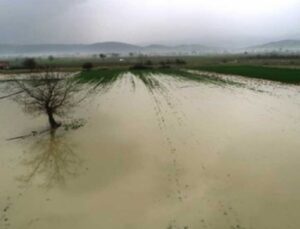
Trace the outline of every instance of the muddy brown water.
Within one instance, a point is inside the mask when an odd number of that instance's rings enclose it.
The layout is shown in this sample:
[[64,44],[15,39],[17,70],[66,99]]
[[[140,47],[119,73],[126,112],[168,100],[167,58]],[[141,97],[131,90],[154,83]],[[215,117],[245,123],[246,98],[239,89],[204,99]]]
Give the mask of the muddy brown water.
[[33,130],[41,130],[47,126],[46,116],[33,117],[24,113],[19,105],[8,99],[0,100],[0,212],[0,228],[23,229],[80,229],[84,228],[139,229],[201,229],[240,229],[265,229],[300,228],[300,183],[299,179],[300,161],[300,87],[250,80],[244,82],[252,87],[223,86],[206,83],[174,80],[168,76],[153,75],[163,87],[155,89],[149,89],[135,76],[127,74],[112,85],[109,91],[102,93],[96,92],[73,111],[64,120],[83,119],[87,122],[83,127],[71,131],[58,130],[54,137],[46,134],[15,141],[7,141],[8,138],[29,133]]

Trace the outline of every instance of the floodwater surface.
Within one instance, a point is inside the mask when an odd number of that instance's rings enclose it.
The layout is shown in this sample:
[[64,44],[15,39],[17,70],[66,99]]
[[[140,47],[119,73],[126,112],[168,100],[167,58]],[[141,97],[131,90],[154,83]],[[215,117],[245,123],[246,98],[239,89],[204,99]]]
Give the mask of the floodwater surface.
[[[235,83],[187,80],[169,75],[136,75],[127,72],[104,87],[93,82],[84,87],[94,86],[91,95],[63,118],[64,122],[71,123],[75,120],[85,120],[81,128],[63,127],[51,134],[46,133],[22,139],[12,140],[8,139],[48,128],[46,116],[31,116],[24,113],[20,105],[9,99],[0,100],[0,229],[94,229],[99,228],[122,229],[267,229],[300,228],[300,183],[299,179],[300,163],[300,87],[264,81],[237,78]],[[5,82],[0,87],[0,96],[4,95]]]

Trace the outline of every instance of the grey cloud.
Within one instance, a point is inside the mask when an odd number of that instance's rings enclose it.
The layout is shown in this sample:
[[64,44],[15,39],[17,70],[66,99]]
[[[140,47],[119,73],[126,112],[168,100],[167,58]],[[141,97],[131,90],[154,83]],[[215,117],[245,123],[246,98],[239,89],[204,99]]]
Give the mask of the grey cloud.
[[242,2],[237,0],[176,0],[170,1],[162,0],[30,0],[0,0],[0,43],[90,43],[100,41],[120,41],[138,44],[161,43],[175,44],[182,43],[199,43],[220,46],[243,46],[273,40],[292,38],[300,38],[300,14],[300,2],[296,0],[246,0]]
[[64,23],[64,14],[79,4],[84,2],[84,0],[53,0],[49,1],[45,0],[0,0],[0,26],[1,28],[0,43],[25,43],[46,42],[48,37],[50,38],[59,32],[59,26]]

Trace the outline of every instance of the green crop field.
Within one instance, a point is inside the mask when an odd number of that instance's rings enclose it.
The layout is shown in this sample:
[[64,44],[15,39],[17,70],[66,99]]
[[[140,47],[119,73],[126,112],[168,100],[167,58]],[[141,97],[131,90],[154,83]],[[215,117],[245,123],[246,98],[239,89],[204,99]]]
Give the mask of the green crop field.
[[282,68],[269,67],[257,66],[246,66],[236,65],[228,66],[219,65],[217,66],[205,66],[197,67],[194,69],[213,72],[225,74],[239,75],[247,77],[277,81],[287,83],[300,83],[300,69]]

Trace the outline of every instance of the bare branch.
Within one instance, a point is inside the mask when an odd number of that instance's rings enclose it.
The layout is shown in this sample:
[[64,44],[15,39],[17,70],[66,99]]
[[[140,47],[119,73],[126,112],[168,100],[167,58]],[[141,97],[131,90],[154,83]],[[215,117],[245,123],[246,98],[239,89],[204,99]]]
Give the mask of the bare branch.
[[25,111],[34,114],[38,114],[45,113],[48,117],[50,126],[54,129],[60,126],[56,121],[54,116],[64,114],[73,107],[77,104],[74,96],[79,90],[79,85],[73,80],[69,79],[65,73],[57,73],[48,71],[39,75],[32,76],[27,80],[16,80],[14,84],[16,89],[21,92],[13,99],[24,106]]

